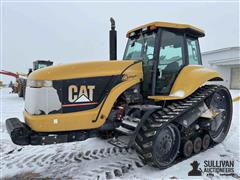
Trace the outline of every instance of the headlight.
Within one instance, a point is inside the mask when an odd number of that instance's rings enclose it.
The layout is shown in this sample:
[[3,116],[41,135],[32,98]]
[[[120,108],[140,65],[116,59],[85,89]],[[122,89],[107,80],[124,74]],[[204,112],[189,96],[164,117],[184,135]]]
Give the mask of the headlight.
[[27,86],[32,87],[38,88],[43,87],[52,87],[52,81],[48,80],[27,80]]

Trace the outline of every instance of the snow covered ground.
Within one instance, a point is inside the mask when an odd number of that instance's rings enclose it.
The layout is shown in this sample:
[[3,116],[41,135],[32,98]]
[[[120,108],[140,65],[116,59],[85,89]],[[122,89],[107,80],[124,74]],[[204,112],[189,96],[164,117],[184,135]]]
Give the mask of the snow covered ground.
[[[160,170],[147,166],[143,166],[133,150],[116,148],[111,145],[105,140],[97,138],[93,138],[82,142],[78,142],[54,145],[40,146],[18,146],[12,143],[7,133],[5,125],[5,119],[12,117],[17,117],[22,119],[22,113],[24,105],[24,101],[15,94],[9,94],[10,88],[0,89],[1,95],[1,110],[0,133],[0,150],[1,162],[0,171],[1,169],[0,179],[15,177],[15,179],[40,176],[41,177],[68,179],[99,179],[107,177],[121,179],[206,179],[210,178],[217,179],[240,179],[240,124],[240,101],[234,103],[233,119],[230,131],[227,137],[223,143],[179,163],[165,170]],[[192,168],[190,164],[194,161],[198,161],[201,169],[204,169],[204,160],[234,160],[234,176],[224,176],[214,173],[214,177],[207,177],[206,173],[199,177],[192,177],[187,174]],[[240,96],[240,91],[231,91],[233,97]]]

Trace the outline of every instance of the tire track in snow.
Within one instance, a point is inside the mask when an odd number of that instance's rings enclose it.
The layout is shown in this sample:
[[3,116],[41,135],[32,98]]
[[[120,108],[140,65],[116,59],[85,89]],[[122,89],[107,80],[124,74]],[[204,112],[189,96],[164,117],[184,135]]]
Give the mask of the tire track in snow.
[[[20,170],[28,169],[29,170],[39,170],[43,172],[43,174],[48,174],[48,176],[57,177],[71,177],[69,173],[75,166],[79,168],[79,166],[86,167],[84,171],[80,172],[81,176],[87,179],[91,177],[107,179],[113,177],[117,177],[122,176],[131,170],[143,166],[140,159],[136,155],[135,151],[129,148],[121,148],[113,146],[98,149],[88,150],[83,152],[79,152],[75,149],[66,150],[66,149],[59,150],[59,149],[54,152],[47,154],[42,151],[45,149],[37,149],[34,153],[30,150],[25,149],[21,151],[12,153],[5,156],[1,169],[7,168],[12,169],[16,168]],[[92,165],[95,167],[87,168],[89,163],[94,164]],[[101,176],[98,176],[98,172],[101,172]],[[97,162],[98,167],[94,166]],[[45,151],[48,152],[46,147]],[[71,165],[74,164],[74,166]]]

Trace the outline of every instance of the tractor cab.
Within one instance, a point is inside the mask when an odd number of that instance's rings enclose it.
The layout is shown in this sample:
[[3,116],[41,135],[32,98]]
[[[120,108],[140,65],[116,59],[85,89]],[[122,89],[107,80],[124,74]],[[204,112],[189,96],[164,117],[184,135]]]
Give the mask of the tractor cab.
[[33,69],[34,71],[38,69],[43,68],[50,66],[54,65],[53,64],[53,62],[49,60],[45,61],[47,60],[37,60],[33,62]]
[[203,31],[190,25],[160,22],[154,22],[137,28],[132,30],[127,33],[127,37],[129,38],[125,51],[123,59],[126,60],[135,60],[142,61],[143,65],[144,78],[143,87],[143,91],[145,95],[169,95],[170,91],[175,80],[180,71],[184,66],[191,65],[202,65],[200,50],[199,46],[198,37],[203,37],[204,33]]

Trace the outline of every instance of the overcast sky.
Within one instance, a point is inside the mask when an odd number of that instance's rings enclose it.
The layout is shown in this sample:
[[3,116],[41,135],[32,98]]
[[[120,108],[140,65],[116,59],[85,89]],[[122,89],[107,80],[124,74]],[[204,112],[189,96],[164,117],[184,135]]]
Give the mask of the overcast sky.
[[235,2],[207,3],[193,3],[189,2],[173,3],[160,2],[156,3],[142,2],[120,3],[95,3],[66,3],[62,2],[56,3],[50,3],[46,2],[38,3],[26,3],[22,2],[16,3],[4,1],[1,8],[2,20],[2,60],[1,69],[12,71],[27,72],[28,68],[32,67],[32,61],[39,59],[48,59],[53,60],[55,64],[64,63],[108,59],[109,55],[108,48],[108,33],[110,25],[109,18],[114,16],[118,32],[118,59],[122,58],[126,42],[126,32],[130,29],[143,24],[154,21],[165,21],[191,24],[205,30],[206,36],[200,40],[201,50],[205,51],[234,46],[239,46],[239,3]]

